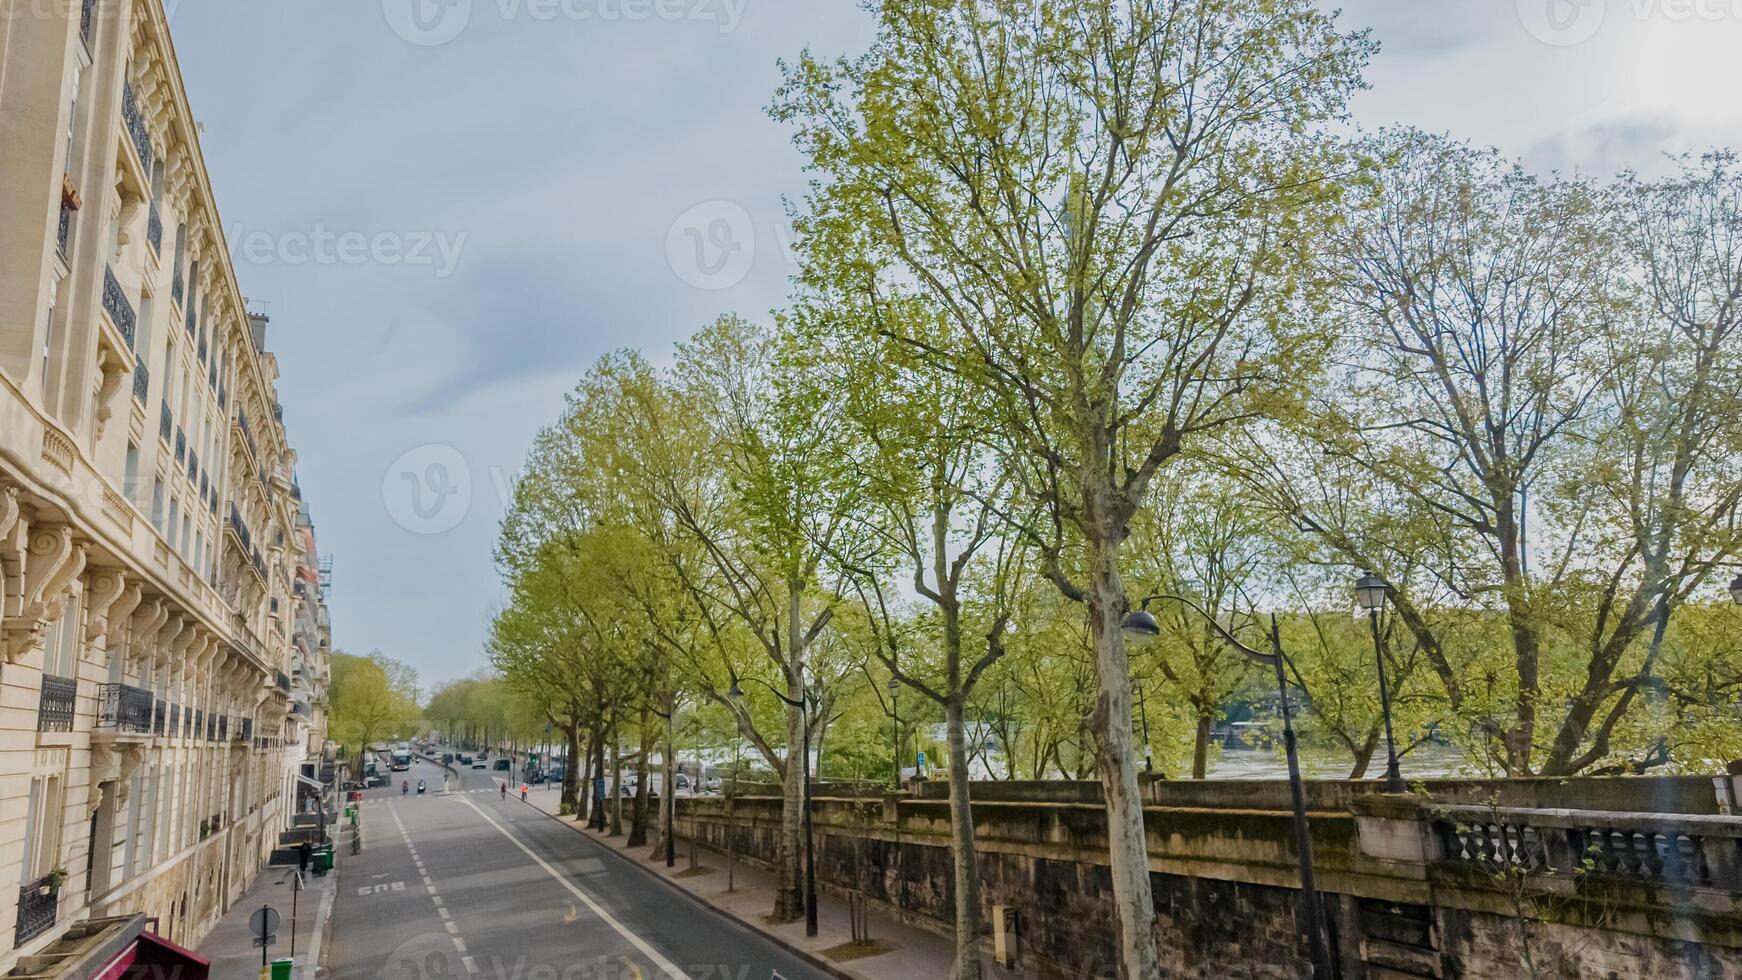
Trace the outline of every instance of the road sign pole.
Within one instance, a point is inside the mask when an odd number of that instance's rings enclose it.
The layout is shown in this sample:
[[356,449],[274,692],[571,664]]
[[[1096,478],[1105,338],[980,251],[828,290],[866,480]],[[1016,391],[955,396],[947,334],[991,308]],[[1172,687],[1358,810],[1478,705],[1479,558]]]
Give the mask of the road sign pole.
[[260,933],[262,953],[262,966],[263,976],[268,968],[268,947],[265,941],[269,933],[266,927],[268,919],[268,906],[263,904],[259,913],[262,927]]

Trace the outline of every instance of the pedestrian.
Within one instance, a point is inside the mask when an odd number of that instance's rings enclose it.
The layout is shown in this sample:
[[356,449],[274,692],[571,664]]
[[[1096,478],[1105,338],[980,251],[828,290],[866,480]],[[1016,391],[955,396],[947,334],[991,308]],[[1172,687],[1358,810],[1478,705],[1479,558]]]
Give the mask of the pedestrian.
[[506,795],[507,782],[504,780],[499,784],[501,792],[501,798],[505,801]]
[[529,787],[524,781],[521,785],[520,793],[520,797],[523,802],[527,800],[528,796],[528,791]]
[[298,855],[298,866],[299,874],[306,875],[312,854],[312,848],[309,842],[304,841],[299,844],[297,849]]

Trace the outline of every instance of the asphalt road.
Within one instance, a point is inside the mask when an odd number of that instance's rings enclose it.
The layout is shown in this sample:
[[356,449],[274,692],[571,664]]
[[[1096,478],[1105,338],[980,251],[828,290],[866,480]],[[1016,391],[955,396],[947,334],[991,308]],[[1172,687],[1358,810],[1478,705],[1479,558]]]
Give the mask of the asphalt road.
[[[362,855],[348,856],[349,832],[338,835],[342,864],[328,967],[331,980],[434,980],[438,978],[487,978],[491,980],[768,980],[775,975],[792,980],[824,980],[829,976],[753,932],[707,909],[586,837],[512,798],[502,801],[489,772],[460,770],[458,781],[444,789],[443,768],[423,760],[408,773],[395,773],[393,786],[366,791],[362,815],[365,845]],[[408,777],[414,792],[402,796],[399,783]],[[414,791],[420,777],[430,788],[424,797]]]

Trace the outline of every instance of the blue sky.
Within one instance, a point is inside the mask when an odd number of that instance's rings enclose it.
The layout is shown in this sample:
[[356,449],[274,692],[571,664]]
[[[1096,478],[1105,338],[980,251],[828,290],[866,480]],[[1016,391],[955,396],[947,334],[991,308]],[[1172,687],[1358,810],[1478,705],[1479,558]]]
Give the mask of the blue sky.
[[[485,627],[502,591],[490,556],[505,489],[538,427],[554,419],[572,382],[599,353],[630,344],[663,361],[673,343],[724,310],[757,317],[782,302],[790,273],[781,196],[801,193],[804,179],[787,133],[762,112],[779,78],[775,60],[798,52],[849,53],[864,46],[870,22],[855,2],[829,0],[168,0],[174,38],[244,293],[273,319],[268,342],[281,361],[280,395],[323,551],[335,557],[334,642],[344,650],[379,650],[416,665],[428,685],[478,670]],[[1408,122],[1498,146],[1537,169],[1661,169],[1662,153],[1741,143],[1742,0],[1348,0],[1344,23],[1372,27],[1382,46],[1354,108],[1363,127]]]

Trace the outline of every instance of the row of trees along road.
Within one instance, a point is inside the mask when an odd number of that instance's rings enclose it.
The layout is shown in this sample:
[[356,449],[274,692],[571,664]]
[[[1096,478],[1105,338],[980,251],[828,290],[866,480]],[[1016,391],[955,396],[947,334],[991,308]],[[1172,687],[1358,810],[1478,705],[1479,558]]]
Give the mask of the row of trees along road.
[[331,685],[331,706],[329,716],[329,736],[340,744],[349,758],[359,758],[369,745],[406,738],[416,730],[419,718],[415,671],[407,665],[377,652],[368,656],[358,656],[335,651],[330,656]]
[[[1113,5],[1102,0],[873,3],[878,34],[856,59],[789,63],[770,112],[791,127],[814,178],[795,212],[800,270],[791,306],[764,324],[725,315],[678,346],[666,369],[629,350],[600,359],[532,449],[495,551],[510,593],[490,636],[494,667],[569,743],[565,804],[605,827],[608,814],[579,797],[577,773],[619,773],[698,738],[742,748],[784,791],[776,919],[799,916],[803,753],[807,716],[826,771],[875,773],[868,750],[941,720],[950,790],[959,978],[980,975],[973,944],[982,931],[968,775],[1099,778],[1105,792],[1121,977],[1158,975],[1140,784],[1143,767],[1202,778],[1210,762],[1212,725],[1254,688],[1248,666],[1189,610],[1162,602],[1158,642],[1128,651],[1120,625],[1140,596],[1180,594],[1242,633],[1276,612],[1314,746],[1339,748],[1363,776],[1381,737],[1372,636],[1349,613],[1353,577],[1372,569],[1391,583],[1380,641],[1405,752],[1436,738],[1458,750],[1470,770],[1523,776],[1702,768],[1741,752],[1742,663],[1718,602],[1726,565],[1736,561],[1742,480],[1742,182],[1728,153],[1675,162],[1666,178],[1534,178],[1495,153],[1408,129],[1334,137],[1372,46],[1306,0]],[[640,780],[630,833],[645,836],[647,780]]]

